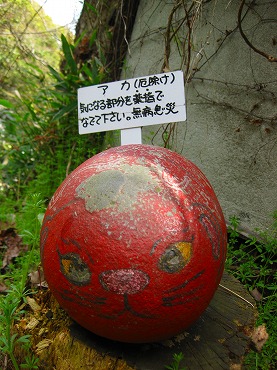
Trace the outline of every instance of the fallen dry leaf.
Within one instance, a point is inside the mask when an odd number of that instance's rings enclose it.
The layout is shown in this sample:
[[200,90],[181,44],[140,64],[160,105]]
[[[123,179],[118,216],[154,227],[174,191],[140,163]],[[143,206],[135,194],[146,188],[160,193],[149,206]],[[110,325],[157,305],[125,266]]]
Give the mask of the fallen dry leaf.
[[34,312],[36,312],[41,311],[41,307],[36,301],[36,300],[28,296],[26,298],[27,303]]
[[8,288],[4,283],[0,282],[0,293],[5,293],[8,289]]
[[233,364],[230,366],[230,370],[241,370],[242,368],[241,364]]
[[26,326],[25,330],[26,329],[28,330],[32,330],[39,324],[39,320],[34,317],[32,317]]
[[2,268],[5,269],[11,262],[14,258],[18,257],[19,253],[23,250],[26,250],[26,247],[23,246],[21,237],[17,234],[14,228],[10,228],[6,230],[2,230],[0,233],[0,247],[5,248],[6,250],[2,263]]
[[46,348],[50,346],[53,341],[54,340],[47,339],[43,339],[43,340],[39,342],[36,346],[36,353],[40,354],[38,353],[40,352]]
[[256,348],[259,353],[266,342],[269,336],[266,330],[266,329],[265,325],[260,325],[254,329],[254,331],[251,337],[252,341]]
[[39,265],[38,270],[34,271],[29,274],[30,280],[31,283],[33,287],[48,288],[48,285],[46,281],[45,281],[43,269],[42,269]]

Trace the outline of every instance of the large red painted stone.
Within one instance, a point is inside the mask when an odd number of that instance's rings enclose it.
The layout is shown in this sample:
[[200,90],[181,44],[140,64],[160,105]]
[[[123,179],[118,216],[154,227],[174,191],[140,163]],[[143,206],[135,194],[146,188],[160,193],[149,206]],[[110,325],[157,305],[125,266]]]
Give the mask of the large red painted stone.
[[60,304],[76,322],[100,336],[124,342],[144,342],[159,341],[181,333],[197,319],[209,304],[221,279],[226,253],[226,229],[223,215],[217,199],[211,186],[203,174],[195,165],[178,154],[163,148],[143,145],[127,145],[106,150],[86,161],[70,174],[56,191],[46,212],[41,233],[41,254],[45,276],[51,290]]

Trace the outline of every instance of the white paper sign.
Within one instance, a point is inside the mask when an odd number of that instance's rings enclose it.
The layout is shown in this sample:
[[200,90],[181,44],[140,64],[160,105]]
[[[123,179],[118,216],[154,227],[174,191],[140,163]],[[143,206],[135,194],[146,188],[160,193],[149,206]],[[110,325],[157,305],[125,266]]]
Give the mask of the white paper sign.
[[183,71],[172,72],[142,77],[86,87],[78,89],[78,112],[79,134],[83,134],[120,129],[124,129],[186,120]]

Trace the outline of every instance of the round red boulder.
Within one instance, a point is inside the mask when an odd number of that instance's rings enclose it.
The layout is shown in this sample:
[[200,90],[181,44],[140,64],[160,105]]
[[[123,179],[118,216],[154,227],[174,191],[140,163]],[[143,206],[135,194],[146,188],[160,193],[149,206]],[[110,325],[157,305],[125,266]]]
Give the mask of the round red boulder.
[[226,253],[226,227],[220,206],[212,188],[204,175],[195,165],[178,154],[163,148],[144,145],[125,145],[105,151],[87,160],[69,175],[56,191],[46,212],[41,232],[41,255],[45,276],[51,290],[60,304],[74,320],[94,333],[110,339],[126,342],[143,342],[160,341],[180,333],[193,323],[207,307],[217,288],[222,275]]

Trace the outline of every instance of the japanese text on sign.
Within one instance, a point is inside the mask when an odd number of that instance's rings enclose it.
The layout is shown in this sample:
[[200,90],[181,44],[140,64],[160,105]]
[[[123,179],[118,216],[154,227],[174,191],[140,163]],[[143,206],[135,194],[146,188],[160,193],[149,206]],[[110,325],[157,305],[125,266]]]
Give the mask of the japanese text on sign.
[[184,121],[186,118],[183,73],[183,71],[173,72],[131,79],[114,82],[100,85],[86,87],[78,89],[78,110],[79,132],[81,134],[144,126],[171,122]]

